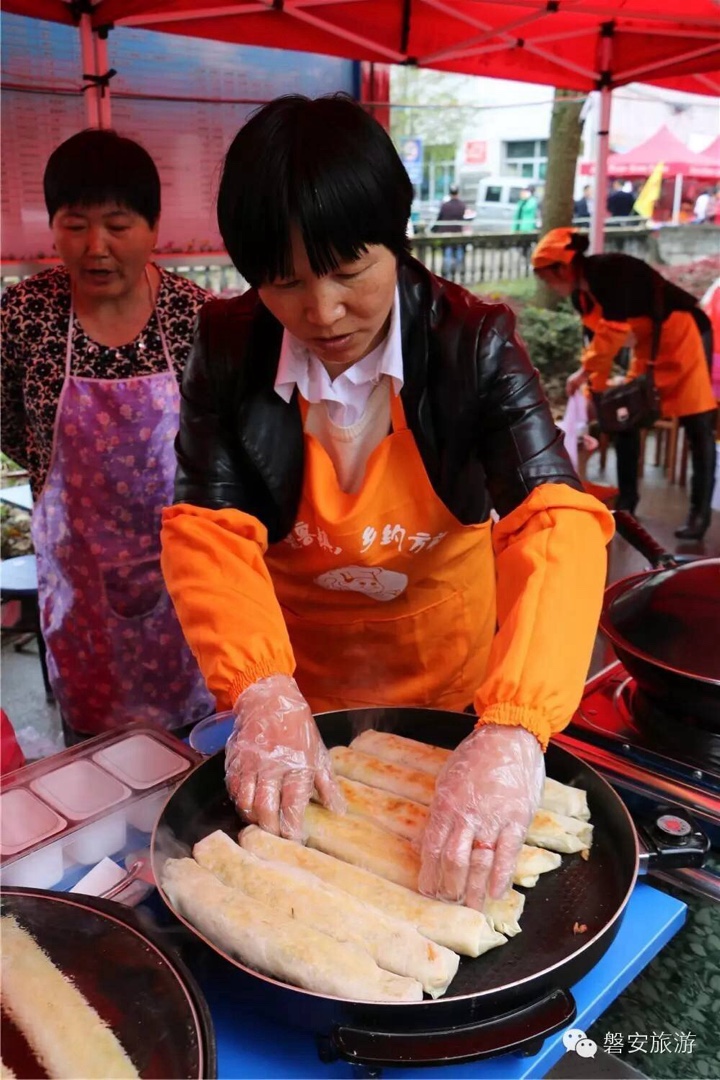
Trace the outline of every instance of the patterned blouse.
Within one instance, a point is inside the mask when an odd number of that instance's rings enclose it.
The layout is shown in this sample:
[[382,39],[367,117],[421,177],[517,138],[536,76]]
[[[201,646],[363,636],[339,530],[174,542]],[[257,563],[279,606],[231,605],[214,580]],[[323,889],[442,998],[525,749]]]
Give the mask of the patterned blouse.
[[[3,370],[2,375],[2,451],[17,464],[28,469],[33,494],[36,499],[45,481],[50,462],[56,412],[64,380],[70,297],[70,278],[65,267],[56,267],[7,288],[2,297]],[[71,370],[73,375],[109,379],[121,379],[158,373],[167,370],[165,357],[156,319],[154,314],[133,342],[117,347],[108,347],[98,344],[86,335],[76,318],[73,325]],[[179,381],[192,341],[196,315],[208,296],[204,290],[185,278],[160,270],[161,279],[156,301],[156,308]]]

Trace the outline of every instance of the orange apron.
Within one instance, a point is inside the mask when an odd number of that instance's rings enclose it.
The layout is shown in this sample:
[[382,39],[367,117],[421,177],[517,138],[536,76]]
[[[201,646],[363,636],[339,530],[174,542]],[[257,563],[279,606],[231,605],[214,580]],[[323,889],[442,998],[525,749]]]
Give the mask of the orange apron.
[[[663,322],[654,373],[655,380],[661,400],[663,415],[667,417],[683,417],[713,410],[716,406],[706,355],[697,325],[691,314],[683,311],[675,311]],[[645,372],[651,354],[652,326],[650,319],[640,318],[627,320],[637,338],[628,376],[633,377]]]
[[361,490],[351,495],[340,489],[333,464],[321,443],[306,431],[304,480],[297,522],[288,538],[269,547],[266,560],[294,649],[297,683],[315,712],[350,707],[413,705],[458,710],[468,706],[483,678],[496,626],[495,570],[490,522],[462,526],[442,502],[433,489],[406,421],[400,397],[391,392],[392,431],[370,454]]

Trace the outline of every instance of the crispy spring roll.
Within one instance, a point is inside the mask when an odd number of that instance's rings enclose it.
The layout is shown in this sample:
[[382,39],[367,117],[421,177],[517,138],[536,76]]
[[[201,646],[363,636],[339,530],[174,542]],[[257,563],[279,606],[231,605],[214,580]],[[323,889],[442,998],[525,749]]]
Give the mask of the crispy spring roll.
[[463,955],[475,957],[505,942],[507,938],[493,929],[484,915],[465,906],[449,904],[423,896],[358,867],[318,851],[275,836],[251,825],[240,832],[239,842],[244,849],[266,860],[278,861],[307,870],[322,880],[395,917],[410,922],[426,937]]
[[[349,813],[368,819],[415,844],[420,843],[428,818],[429,811],[426,806],[375,787],[338,776],[338,783],[346,801]],[[529,844],[565,854],[574,853],[590,847],[592,843],[593,828],[590,823],[540,809],[532,820],[526,839]]]
[[[426,773],[436,777],[452,751],[382,731],[368,730],[353,739],[350,749],[414,772]],[[541,808],[566,816],[588,821],[590,817],[586,791],[546,778],[541,803]],[[400,774],[400,782],[391,787],[380,781],[380,774],[366,771],[368,763],[364,762],[365,775],[376,778],[364,779],[359,775],[353,775],[336,766],[336,771],[345,776],[391,790],[395,793],[428,805],[430,800],[410,794],[410,789],[406,785],[410,783],[417,787],[423,783],[417,776],[409,777],[404,773]]]
[[[412,843],[372,822],[350,814],[338,815],[311,803],[305,813],[304,826],[308,845],[367,870],[416,892],[420,868],[420,857],[417,849]],[[513,878],[513,883],[529,887],[536,884],[539,874],[555,869],[561,864],[560,855],[523,844]]]
[[297,922],[223,884],[215,876],[192,859],[168,859],[163,869],[162,884],[172,903],[198,930],[219,947],[264,974],[321,994],[364,1001],[411,1002],[422,1000],[422,986],[418,981],[390,973],[380,968],[365,950],[346,942],[341,942],[305,924]]
[[303,870],[280,863],[266,862],[240,847],[225,833],[216,830],[194,846],[193,855],[197,862],[230,888],[237,889],[285,916],[314,927],[338,941],[350,942],[367,951],[381,968],[418,980],[427,994],[435,998],[444,994],[458,969],[459,955],[423,937],[411,924],[388,915]]

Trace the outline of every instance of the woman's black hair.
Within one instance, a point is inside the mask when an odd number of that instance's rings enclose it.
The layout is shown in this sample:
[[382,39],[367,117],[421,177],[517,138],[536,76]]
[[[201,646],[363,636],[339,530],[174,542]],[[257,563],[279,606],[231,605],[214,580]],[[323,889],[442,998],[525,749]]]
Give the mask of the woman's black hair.
[[397,255],[408,249],[406,231],[413,195],[412,184],[388,134],[362,107],[344,94],[311,99],[300,95],[281,96],[256,112],[236,135],[226,155],[218,196],[218,224],[228,253],[241,274],[255,287],[293,274],[290,231],[293,224],[299,226],[313,272],[319,276],[335,269],[340,262],[354,260],[371,244],[381,244]]
[[582,255],[588,250],[590,242],[589,235],[577,232],[573,232],[566,247],[578,255]]
[[113,201],[142,216],[151,228],[157,223],[161,206],[161,188],[159,175],[154,162],[146,150],[133,140],[121,136],[113,130],[87,129],[67,139],[54,150],[47,163],[43,180],[45,200],[50,222],[60,208],[74,206],[94,206]]

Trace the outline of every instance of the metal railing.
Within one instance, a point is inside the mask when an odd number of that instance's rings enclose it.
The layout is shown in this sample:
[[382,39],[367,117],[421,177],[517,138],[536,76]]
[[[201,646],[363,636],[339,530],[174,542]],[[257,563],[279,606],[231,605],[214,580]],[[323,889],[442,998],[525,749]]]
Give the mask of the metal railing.
[[[410,241],[412,254],[433,272],[468,286],[523,279],[531,276],[530,254],[538,239],[538,232],[516,233],[434,233],[415,236]],[[191,253],[161,253],[154,256],[158,265],[187,277],[217,295],[226,296],[244,292],[249,287],[232,264],[228,255],[222,251]],[[643,227],[608,229],[605,236],[606,250],[626,252],[651,261],[657,261],[655,234]],[[5,287],[58,263],[58,259],[43,259],[35,261],[3,261],[0,265],[0,287]]]

